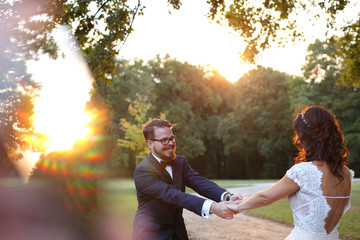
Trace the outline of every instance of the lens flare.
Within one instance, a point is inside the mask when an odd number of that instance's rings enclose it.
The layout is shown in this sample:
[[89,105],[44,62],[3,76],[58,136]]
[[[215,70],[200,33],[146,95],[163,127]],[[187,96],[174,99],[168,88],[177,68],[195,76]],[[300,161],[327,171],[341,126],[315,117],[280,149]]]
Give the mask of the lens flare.
[[[51,59],[44,55],[40,56],[38,61],[28,61],[28,67],[34,79],[43,86],[35,103],[34,125],[35,133],[41,135],[45,135],[47,139],[42,138],[43,141],[40,148],[44,149],[48,152],[60,150],[70,150],[75,142],[79,140],[87,137],[91,134],[91,130],[88,126],[92,118],[89,114],[85,112],[85,106],[90,98],[89,94],[92,87],[92,77],[86,63],[74,46],[76,46],[74,39],[68,33],[68,28],[62,27],[55,32],[54,36],[64,56],[56,60]],[[40,144],[40,140],[38,143],[32,142],[35,144]]]

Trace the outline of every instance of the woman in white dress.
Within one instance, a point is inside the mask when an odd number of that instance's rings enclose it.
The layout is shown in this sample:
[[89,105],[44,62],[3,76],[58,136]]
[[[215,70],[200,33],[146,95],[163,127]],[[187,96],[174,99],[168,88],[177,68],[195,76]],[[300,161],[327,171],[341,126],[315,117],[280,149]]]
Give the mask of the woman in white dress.
[[228,208],[238,213],[244,210],[262,207],[284,198],[288,198],[293,213],[294,223],[294,230],[287,236],[287,240],[303,239],[312,240],[326,239],[335,240],[339,238],[337,229],[342,216],[350,208],[350,201],[351,183],[355,173],[346,166],[347,162],[346,158],[348,151],[344,143],[344,136],[334,115],[325,109],[320,107],[310,106],[299,112],[294,120],[294,137],[293,141],[299,150],[298,156],[295,159],[295,165],[288,170],[282,179],[269,188],[241,201],[241,204],[227,204]]

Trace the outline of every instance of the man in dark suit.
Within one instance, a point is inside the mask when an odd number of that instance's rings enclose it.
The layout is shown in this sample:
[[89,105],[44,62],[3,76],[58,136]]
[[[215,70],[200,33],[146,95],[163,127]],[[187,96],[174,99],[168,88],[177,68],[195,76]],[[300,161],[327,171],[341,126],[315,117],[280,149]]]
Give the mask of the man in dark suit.
[[[134,175],[134,179],[137,193],[138,207],[134,221],[133,228],[133,240],[167,240],[178,239],[183,240],[188,238],[182,214],[184,208],[206,218],[213,213],[225,219],[233,219],[233,213],[226,207],[225,200],[229,200],[236,201],[242,198],[240,195],[233,195],[206,178],[202,177],[190,167],[185,157],[181,156],[175,154],[176,148],[176,141],[172,131],[172,124],[165,120],[156,119],[145,124],[143,128],[143,133],[151,153],[137,166]],[[191,188],[201,195],[208,199],[185,193],[186,186]]]

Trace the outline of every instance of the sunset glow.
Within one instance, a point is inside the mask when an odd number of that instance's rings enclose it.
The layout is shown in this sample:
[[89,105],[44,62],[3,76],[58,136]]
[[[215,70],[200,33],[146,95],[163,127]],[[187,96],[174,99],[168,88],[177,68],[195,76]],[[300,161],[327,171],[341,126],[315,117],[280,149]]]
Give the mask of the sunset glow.
[[57,110],[49,104],[44,104],[43,101],[43,106],[39,106],[39,111],[34,122],[35,131],[39,133],[44,134],[48,137],[49,141],[45,143],[46,151],[63,150],[70,150],[74,142],[78,140],[82,139],[86,137],[91,133],[91,129],[85,125],[90,122],[90,117],[84,111],[84,109],[78,109],[70,107],[61,111]]
[[58,43],[65,55],[65,59],[61,57],[55,61],[45,56],[41,56],[39,61],[33,61],[28,64],[29,68],[33,73],[33,78],[43,86],[35,103],[35,109],[34,124],[35,132],[41,135],[46,135],[46,140],[42,142],[42,148],[48,152],[56,150],[70,150],[75,142],[88,136],[92,132],[88,125],[91,120],[91,115],[85,112],[85,106],[87,101],[89,101],[89,95],[92,85],[92,78],[85,62],[75,50],[70,48],[72,39],[67,35],[62,28],[57,34]]

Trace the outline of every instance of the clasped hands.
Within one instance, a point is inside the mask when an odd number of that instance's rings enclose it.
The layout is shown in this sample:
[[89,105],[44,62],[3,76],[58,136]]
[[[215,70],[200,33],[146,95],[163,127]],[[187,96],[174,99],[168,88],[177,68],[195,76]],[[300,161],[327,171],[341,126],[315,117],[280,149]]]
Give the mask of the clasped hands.
[[237,208],[238,203],[239,205],[243,199],[243,197],[239,194],[235,194],[231,196],[230,201],[224,201],[217,203],[215,202],[211,205],[210,210],[213,213],[219,217],[223,218],[224,219],[229,219],[227,220],[233,219],[233,215],[241,212],[242,211]]

